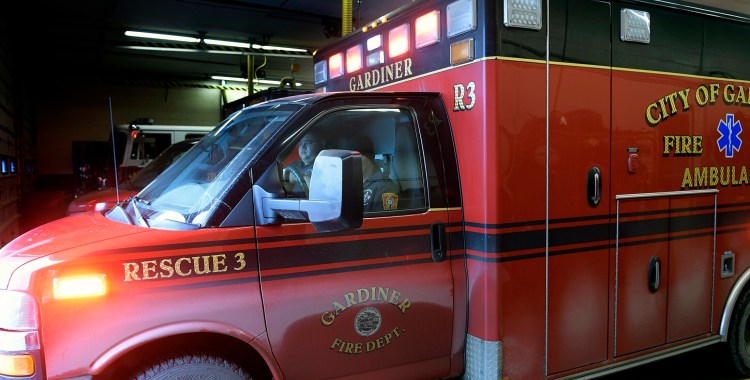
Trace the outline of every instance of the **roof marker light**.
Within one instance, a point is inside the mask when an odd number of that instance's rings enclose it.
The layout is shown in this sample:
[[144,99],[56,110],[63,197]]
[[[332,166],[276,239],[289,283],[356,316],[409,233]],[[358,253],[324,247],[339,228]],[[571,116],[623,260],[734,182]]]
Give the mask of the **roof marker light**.
[[329,57],[328,61],[328,65],[329,79],[333,79],[343,75],[344,64],[343,63],[343,53],[337,53]]
[[621,25],[621,40],[626,41],[650,44],[650,16],[649,12],[623,8],[621,11],[620,27]]
[[408,23],[399,26],[389,31],[388,38],[388,44],[389,58],[394,58],[404,54],[409,51],[409,32],[410,32]]
[[351,73],[355,72],[361,69],[362,67],[363,52],[362,45],[358,44],[346,50],[346,72]]
[[447,5],[446,12],[447,34],[448,37],[452,37],[459,34],[475,30],[477,26],[476,7],[476,0],[457,0]]
[[537,30],[541,29],[542,9],[541,0],[504,0],[504,25],[507,27],[511,27],[533,29]]
[[440,30],[439,26],[440,14],[438,10],[434,10],[417,18],[415,24],[415,45],[417,49],[431,45],[440,41]]

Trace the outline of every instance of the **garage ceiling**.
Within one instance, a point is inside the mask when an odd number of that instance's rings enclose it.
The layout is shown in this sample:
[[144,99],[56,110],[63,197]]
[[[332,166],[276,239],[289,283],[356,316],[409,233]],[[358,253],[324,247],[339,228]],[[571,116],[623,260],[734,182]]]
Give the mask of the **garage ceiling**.
[[[302,48],[311,51],[328,45],[340,35],[342,0],[73,0],[75,1],[23,2],[17,18],[11,20],[13,39],[24,58],[22,66],[29,76],[44,82],[60,78],[87,80],[91,78],[111,78],[165,81],[202,81],[206,83],[221,84],[210,80],[210,75],[240,76],[247,67],[247,57],[235,54],[218,54],[166,51],[165,49],[192,47],[181,43],[163,43],[124,36],[126,30],[157,32],[244,42]],[[265,54],[266,64],[263,68],[268,78],[277,80],[290,75],[291,63],[301,64],[301,71],[294,77],[306,87],[312,84],[312,60],[308,53]],[[393,10],[413,2],[406,0],[354,0],[352,13],[355,27],[365,24]],[[746,0],[696,0],[695,2],[730,11],[750,15],[750,3]],[[255,66],[263,64],[264,57],[256,55]]]

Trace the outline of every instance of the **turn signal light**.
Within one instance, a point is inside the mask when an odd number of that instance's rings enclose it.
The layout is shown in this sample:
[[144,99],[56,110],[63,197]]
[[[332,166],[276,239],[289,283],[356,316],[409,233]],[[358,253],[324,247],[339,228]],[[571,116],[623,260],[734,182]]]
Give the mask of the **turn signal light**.
[[10,355],[0,354],[0,375],[19,377],[30,376],[34,374],[35,369],[33,356],[29,355]]
[[106,280],[105,275],[101,274],[90,275],[55,278],[53,282],[55,299],[66,299],[92,297],[102,296],[106,294]]

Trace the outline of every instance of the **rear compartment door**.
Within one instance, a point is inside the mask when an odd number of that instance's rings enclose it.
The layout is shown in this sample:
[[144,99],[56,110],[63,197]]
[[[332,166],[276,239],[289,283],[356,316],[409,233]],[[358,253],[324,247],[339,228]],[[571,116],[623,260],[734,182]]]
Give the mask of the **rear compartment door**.
[[[363,198],[380,200],[375,209],[365,213],[362,226],[356,230],[333,233],[318,233],[307,222],[286,222],[280,225],[258,226],[259,263],[268,334],[273,352],[285,377],[291,379],[315,379],[368,374],[382,378],[410,377],[418,373],[427,379],[449,375],[454,329],[454,295],[453,276],[448,248],[450,213],[460,214],[459,208],[451,212],[447,187],[455,185],[455,169],[451,173],[453,183],[448,185],[441,157],[440,139],[449,138],[447,122],[441,105],[424,97],[375,104],[353,100],[337,107],[321,107],[324,111],[307,119],[313,120],[290,138],[290,146],[276,160],[283,163],[296,154],[294,144],[313,129],[324,136],[326,148],[344,148],[342,141],[352,135],[365,135],[374,143],[374,162],[380,174],[398,186],[398,191],[389,188],[384,195],[364,193]],[[436,121],[441,118],[446,122],[440,127]],[[368,154],[365,148],[359,148],[364,156]]]

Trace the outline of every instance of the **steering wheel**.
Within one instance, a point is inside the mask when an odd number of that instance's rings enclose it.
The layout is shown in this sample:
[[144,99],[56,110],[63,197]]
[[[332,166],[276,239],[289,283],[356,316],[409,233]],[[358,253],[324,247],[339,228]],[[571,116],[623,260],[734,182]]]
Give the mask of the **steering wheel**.
[[308,196],[309,192],[308,184],[306,182],[303,176],[298,169],[292,166],[288,166],[283,169],[284,173],[284,178],[293,178],[298,183],[299,183],[303,190],[306,197]]

